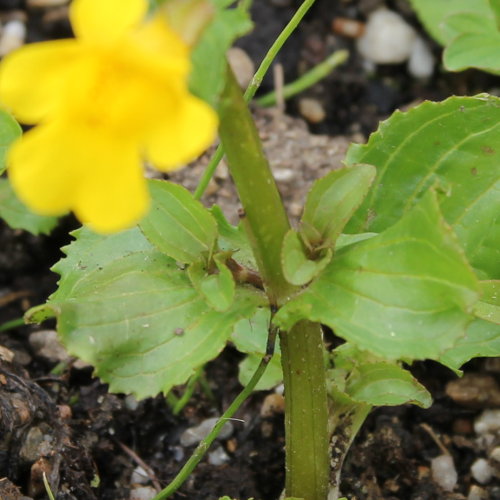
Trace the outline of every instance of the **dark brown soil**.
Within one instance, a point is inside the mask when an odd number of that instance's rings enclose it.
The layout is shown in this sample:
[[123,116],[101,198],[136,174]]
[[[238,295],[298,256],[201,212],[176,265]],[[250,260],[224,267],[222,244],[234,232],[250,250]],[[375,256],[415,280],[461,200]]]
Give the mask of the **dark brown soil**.
[[[138,485],[130,478],[138,466],[151,469],[142,486],[163,487],[173,478],[194,448],[180,446],[180,433],[207,418],[220,415],[240,390],[237,378],[237,365],[242,356],[229,346],[218,359],[206,365],[204,379],[211,390],[197,386],[188,404],[176,417],[163,397],[137,402],[123,395],[108,394],[106,386],[92,377],[92,369],[71,361],[62,363],[36,351],[28,341],[32,332],[55,327],[49,322],[42,327],[22,326],[0,332],[0,500],[45,499],[43,472],[58,486],[57,500],[127,500]],[[470,363],[459,387],[453,385],[456,375],[432,362],[417,363],[411,368],[422,383],[433,393],[435,403],[428,411],[412,406],[375,409],[356,440],[345,464],[341,491],[351,500],[383,500],[500,499],[500,473],[482,485],[471,476],[471,465],[479,458],[485,458],[500,442],[499,432],[480,437],[474,430],[473,421],[486,410],[500,407],[499,362],[480,359]],[[493,88],[497,81],[476,71],[452,76],[437,69],[433,77],[424,83],[410,78],[403,66],[382,67],[372,77],[365,74],[351,40],[333,36],[329,25],[334,16],[362,18],[375,1],[344,1],[318,0],[303,26],[280,54],[287,82],[337,48],[349,48],[353,53],[344,67],[305,93],[325,106],[326,120],[310,126],[277,110],[255,112],[262,138],[292,219],[296,220],[309,183],[340,164],[350,140],[362,140],[394,109],[426,98],[441,99],[455,93],[473,94]],[[262,417],[260,411],[266,393],[257,392],[237,412],[233,435],[220,443],[230,459],[222,465],[212,465],[205,459],[173,498],[215,500],[226,494],[236,499],[277,500],[284,486],[284,435],[282,414]],[[36,237],[9,228],[0,221],[0,326],[21,316],[29,307],[44,302],[56,286],[57,277],[49,269],[61,256],[59,248],[71,241],[68,232],[78,224],[71,218],[65,218],[51,236]],[[239,43],[257,63],[300,2],[255,0],[256,31]],[[47,9],[28,10],[29,41],[66,36],[70,33],[65,15],[47,17]],[[211,184],[204,201],[221,205],[229,218],[236,218],[238,202],[226,169],[222,165]],[[458,484],[452,493],[441,489],[431,475],[430,462],[445,450],[452,455],[458,474]],[[207,160],[203,159],[195,165],[171,177],[193,188]],[[0,13],[9,14],[14,9],[25,9],[25,2],[0,0]],[[403,2],[394,1],[387,4],[401,12],[415,27],[419,25]],[[288,114],[297,115],[296,99],[288,103]],[[272,88],[272,79],[265,80],[264,91]]]

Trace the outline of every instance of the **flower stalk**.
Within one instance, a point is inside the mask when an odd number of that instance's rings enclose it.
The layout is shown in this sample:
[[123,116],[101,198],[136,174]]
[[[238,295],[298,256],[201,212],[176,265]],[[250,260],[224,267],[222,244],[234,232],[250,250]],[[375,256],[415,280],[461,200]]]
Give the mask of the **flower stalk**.
[[[228,70],[227,82],[221,98],[219,132],[228,162],[230,171],[237,188],[244,211],[243,219],[271,305],[278,308],[300,289],[288,283],[283,276],[281,265],[281,248],[283,239],[290,226],[288,219],[251,115],[233,74]],[[320,325],[302,321],[288,332],[280,332],[286,399],[286,496],[311,500],[326,500],[329,486],[328,425],[328,410],[325,380],[324,347]]]

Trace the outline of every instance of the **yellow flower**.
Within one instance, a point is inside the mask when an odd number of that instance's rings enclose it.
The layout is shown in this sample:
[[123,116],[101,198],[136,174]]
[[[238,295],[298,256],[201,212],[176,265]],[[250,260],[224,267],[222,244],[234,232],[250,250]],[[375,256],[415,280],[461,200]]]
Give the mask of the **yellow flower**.
[[22,123],[39,124],[14,144],[8,155],[9,178],[19,197],[34,211],[46,215],[58,215],[72,209],[79,219],[96,231],[104,233],[119,231],[136,223],[149,209],[149,196],[141,164],[146,158],[162,171],[171,170],[193,159],[203,151],[214,138],[217,122],[214,110],[189,93],[186,85],[190,67],[188,46],[166,25],[165,18],[146,20],[147,0],[74,0],[70,9],[70,17],[76,38],[28,45],[6,57],[0,68],[0,100]]

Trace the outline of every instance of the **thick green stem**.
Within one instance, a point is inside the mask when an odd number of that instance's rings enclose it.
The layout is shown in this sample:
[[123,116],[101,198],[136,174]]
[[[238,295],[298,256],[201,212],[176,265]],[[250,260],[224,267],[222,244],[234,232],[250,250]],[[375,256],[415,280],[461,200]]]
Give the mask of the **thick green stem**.
[[[233,75],[229,72],[228,80],[222,96],[220,111],[221,122],[220,135],[227,157],[230,171],[237,188],[244,211],[244,222],[271,304],[278,307],[286,302],[298,289],[285,280],[281,267],[281,248],[283,239],[290,226],[278,191],[259,139],[253,120]],[[287,470],[286,495],[307,500],[326,500],[328,492],[329,460],[328,453],[328,411],[325,378],[324,349],[320,326],[304,321],[297,325],[289,332],[281,332],[280,336],[284,373],[286,408],[286,466]]]

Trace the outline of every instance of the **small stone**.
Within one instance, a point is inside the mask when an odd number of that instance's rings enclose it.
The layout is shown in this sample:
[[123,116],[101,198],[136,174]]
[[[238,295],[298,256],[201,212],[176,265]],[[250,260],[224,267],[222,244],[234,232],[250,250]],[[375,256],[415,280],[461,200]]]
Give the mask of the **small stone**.
[[130,482],[133,484],[144,485],[150,482],[150,478],[142,466],[137,466],[133,471],[131,475]]
[[12,362],[14,358],[14,352],[13,352],[7,348],[1,345],[0,346],[0,360],[8,362]]
[[350,38],[359,38],[364,33],[365,29],[365,23],[356,20],[343,17],[335,17],[332,22],[332,28],[333,32],[339,35],[344,36]]
[[365,59],[376,64],[398,64],[406,61],[410,56],[416,36],[416,32],[400,15],[395,12],[385,8],[381,8],[371,13],[367,22],[365,32],[358,40],[357,46],[358,50]]
[[127,395],[125,399],[125,406],[128,410],[133,411],[137,410],[139,403],[137,399],[136,399],[134,395]]
[[255,66],[252,60],[244,50],[238,47],[231,47],[227,54],[228,61],[241,88],[245,89],[251,82],[255,72]]
[[462,378],[450,381],[446,387],[446,394],[458,404],[473,408],[495,407],[500,406],[500,388],[494,377],[487,375],[470,373],[463,376]]
[[149,500],[153,499],[156,495],[157,493],[155,489],[151,487],[147,486],[145,487],[140,487],[132,489],[130,492],[129,500]]
[[301,115],[309,122],[314,124],[319,123],[325,120],[326,116],[326,112],[323,106],[317,99],[309,98],[301,98],[298,102],[298,108]]
[[445,491],[452,491],[457,483],[458,475],[454,465],[453,458],[447,453],[431,459],[431,468],[433,480]]
[[476,419],[474,423],[474,431],[478,434],[485,434],[493,432],[496,432],[500,430],[500,410],[489,409],[482,412]]
[[230,460],[229,456],[221,446],[217,446],[213,451],[208,454],[208,461],[211,465],[218,466],[222,465]]
[[[218,421],[219,417],[215,417],[204,420],[200,425],[188,429],[183,432],[180,437],[180,444],[183,446],[191,446],[198,443],[203,439],[206,438]],[[230,437],[233,432],[234,428],[231,422],[227,421],[223,426],[217,438],[222,440]]]
[[261,417],[271,417],[277,414],[283,414],[285,409],[285,401],[283,396],[279,394],[275,393],[271,393],[265,397],[261,407],[260,412]]
[[23,45],[26,37],[26,24],[20,20],[14,19],[5,24],[0,39],[0,57],[4,56]]
[[52,362],[57,362],[68,361],[70,357],[65,348],[60,343],[58,339],[57,332],[54,330],[42,330],[37,332],[32,333],[29,338],[29,343],[37,355],[43,357]]
[[412,49],[408,62],[408,72],[416,78],[423,79],[429,78],[433,74],[435,62],[435,58],[424,40],[420,37],[416,37]]
[[27,6],[30,8],[41,8],[56,7],[68,4],[70,0],[27,0]]
[[497,463],[500,464],[500,446],[497,446],[491,451],[489,456],[492,461]]
[[295,176],[295,172],[291,169],[283,168],[276,168],[273,170],[274,178],[279,182],[288,182],[292,180]]
[[489,497],[488,492],[482,488],[476,485],[472,485],[469,491],[467,498],[467,500],[487,500]]
[[490,482],[494,474],[494,470],[485,458],[479,458],[472,464],[471,469],[471,473],[474,479],[479,483],[484,485]]

